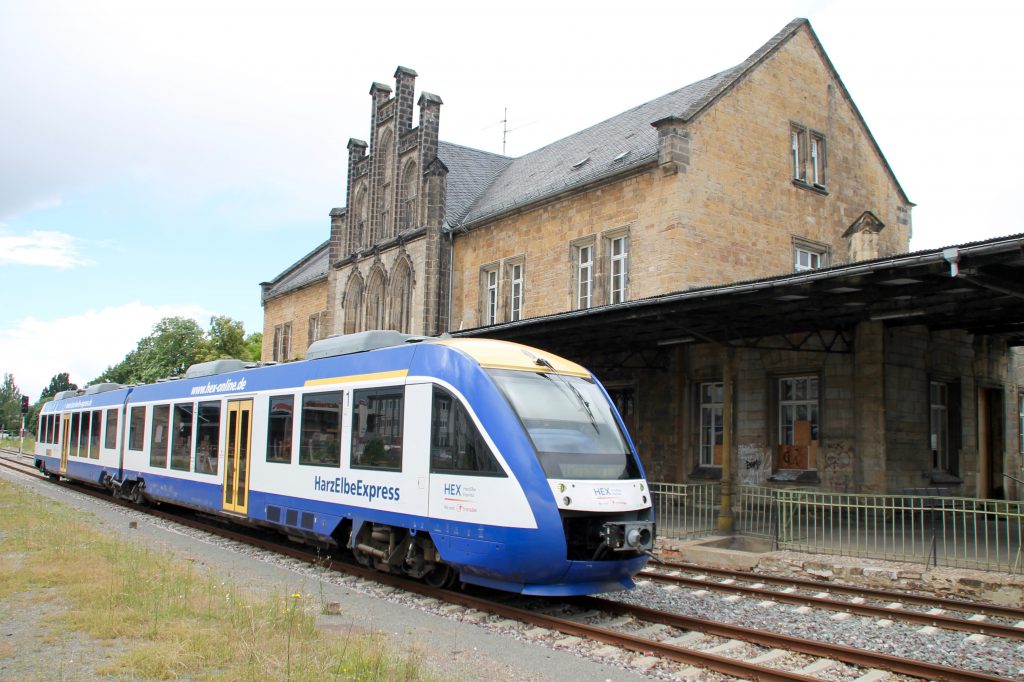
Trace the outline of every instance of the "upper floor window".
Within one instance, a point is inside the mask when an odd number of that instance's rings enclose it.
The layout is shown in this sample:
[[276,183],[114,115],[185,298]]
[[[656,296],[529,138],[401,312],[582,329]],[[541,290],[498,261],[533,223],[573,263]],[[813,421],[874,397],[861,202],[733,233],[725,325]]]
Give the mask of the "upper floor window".
[[624,235],[610,239],[610,259],[609,302],[613,304],[627,301],[629,241],[628,236]]
[[575,258],[576,272],[576,303],[575,308],[580,310],[590,308],[592,303],[594,256],[594,244],[585,244],[576,248]]
[[809,164],[810,180],[815,186],[822,187],[826,186],[825,167],[825,139],[823,135],[812,131],[809,135],[809,154],[810,152]]
[[806,129],[792,124],[790,134],[790,139],[792,170],[792,178],[797,181],[806,182]]
[[290,357],[291,351],[291,338],[292,332],[291,323],[287,323],[275,326],[272,357],[273,361],[281,362],[285,361]]
[[825,135],[797,124],[791,124],[790,135],[790,152],[792,175],[794,182],[819,188],[824,189],[827,183],[827,148]]
[[509,321],[516,321],[522,319],[523,313],[523,289],[524,285],[523,276],[523,263],[514,263],[509,266],[509,282],[510,286],[509,311]]
[[308,320],[307,347],[321,338],[323,320],[325,316],[325,310],[310,316]]
[[483,269],[482,274],[483,289],[482,294],[482,319],[484,325],[494,325],[497,321],[498,295],[498,273],[497,266]]

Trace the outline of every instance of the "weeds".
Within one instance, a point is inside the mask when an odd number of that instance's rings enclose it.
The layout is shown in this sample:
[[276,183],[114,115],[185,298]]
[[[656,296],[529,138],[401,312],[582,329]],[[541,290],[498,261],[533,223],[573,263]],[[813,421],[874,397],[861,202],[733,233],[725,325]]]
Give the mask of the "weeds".
[[50,624],[54,646],[60,646],[61,635],[76,632],[92,637],[98,645],[116,643],[117,656],[94,672],[125,679],[280,680],[425,680],[414,658],[389,653],[380,637],[327,634],[316,628],[316,614],[321,608],[313,597],[294,590],[272,598],[252,598],[236,585],[190,563],[91,529],[91,516],[43,499],[1,479],[0,482],[0,596],[31,595],[33,599],[47,599],[53,593],[70,604]]

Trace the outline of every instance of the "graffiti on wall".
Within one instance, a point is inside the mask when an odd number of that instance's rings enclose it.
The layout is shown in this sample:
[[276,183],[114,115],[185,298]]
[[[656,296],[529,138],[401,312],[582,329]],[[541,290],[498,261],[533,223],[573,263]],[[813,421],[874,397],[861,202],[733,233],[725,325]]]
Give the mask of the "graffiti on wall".
[[763,446],[751,445],[738,445],[738,479],[740,484],[759,485],[766,482],[771,473],[771,459],[769,450]]
[[850,492],[854,491],[853,450],[852,444],[844,442],[835,442],[826,444],[819,473],[823,488],[837,492]]

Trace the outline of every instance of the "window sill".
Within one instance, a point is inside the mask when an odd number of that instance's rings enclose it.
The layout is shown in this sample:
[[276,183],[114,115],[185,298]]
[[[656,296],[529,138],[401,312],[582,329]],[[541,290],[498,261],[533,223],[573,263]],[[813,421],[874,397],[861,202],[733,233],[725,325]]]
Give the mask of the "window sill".
[[792,184],[797,187],[806,190],[825,196],[829,196],[829,192],[826,186],[808,183],[805,181],[797,179],[792,179]]
[[703,466],[699,466],[691,472],[689,477],[691,480],[710,481],[720,481],[722,478],[722,470],[720,466],[705,465]]
[[943,484],[961,485],[965,482],[956,475],[942,471],[932,471],[929,475],[930,483]]
[[772,482],[806,484],[811,483],[816,484],[820,483],[817,470],[782,469],[773,471],[772,475],[767,479]]

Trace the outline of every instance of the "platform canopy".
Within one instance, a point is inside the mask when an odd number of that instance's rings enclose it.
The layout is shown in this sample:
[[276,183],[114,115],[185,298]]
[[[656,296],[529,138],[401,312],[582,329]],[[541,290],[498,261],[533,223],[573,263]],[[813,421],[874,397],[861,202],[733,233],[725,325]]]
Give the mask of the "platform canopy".
[[977,335],[1002,335],[1011,346],[1024,346],[1024,234],[763,279],[677,292],[650,298],[455,332],[454,336],[486,336],[535,345],[569,357],[599,353],[620,354],[625,346],[634,351],[681,344],[710,342],[741,347],[777,347],[777,340],[767,345],[769,339],[785,337],[792,350],[802,350],[811,340],[815,349],[848,353],[855,326],[866,320],[880,320],[891,326],[920,325],[934,330],[957,329]]

